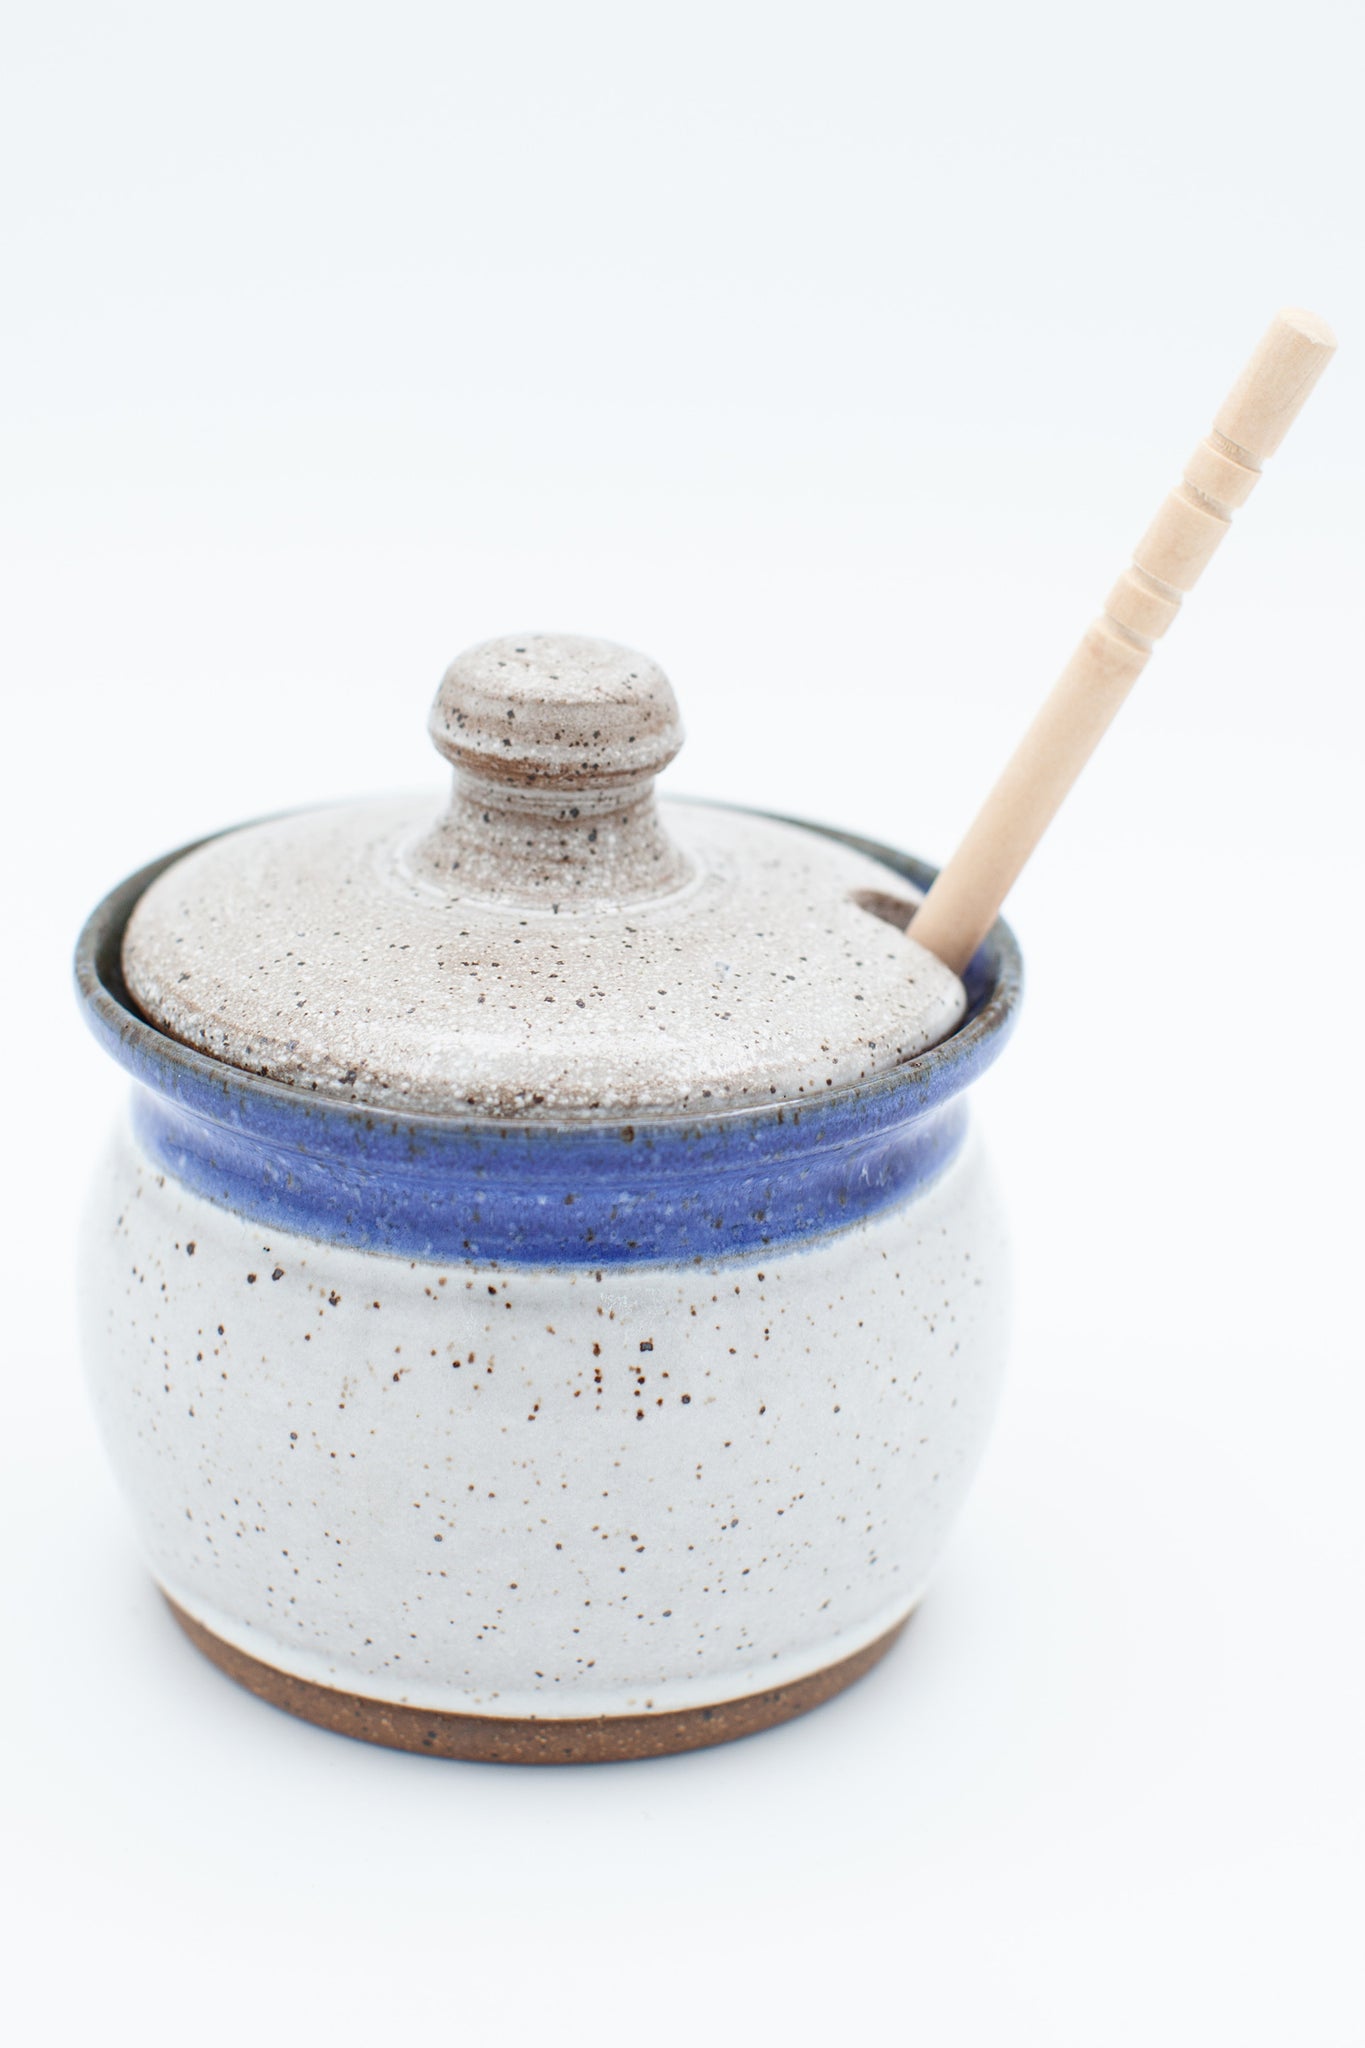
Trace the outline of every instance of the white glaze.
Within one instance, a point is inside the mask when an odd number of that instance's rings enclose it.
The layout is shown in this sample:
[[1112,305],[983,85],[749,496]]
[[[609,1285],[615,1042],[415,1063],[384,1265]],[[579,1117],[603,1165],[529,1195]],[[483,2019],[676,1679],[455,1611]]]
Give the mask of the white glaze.
[[186,1610],[227,1641],[292,1674],[377,1698],[431,1708],[554,1717],[706,1705],[813,1672],[877,1636],[913,1606],[940,1553],[987,1437],[1004,1350],[1005,1258],[998,1202],[974,1138],[937,1183],[872,1221],[795,1248],[706,1270],[623,1266],[592,1272],[426,1265],[265,1232],[153,1171],[121,1129],[101,1168],[83,1231],[85,1350],[96,1415],[155,1576]]

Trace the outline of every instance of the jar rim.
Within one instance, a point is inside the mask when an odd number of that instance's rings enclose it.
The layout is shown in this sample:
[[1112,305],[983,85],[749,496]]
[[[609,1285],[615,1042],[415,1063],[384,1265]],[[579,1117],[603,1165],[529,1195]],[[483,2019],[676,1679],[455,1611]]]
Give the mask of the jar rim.
[[[502,1116],[424,1112],[352,1102],[247,1072],[173,1039],[134,1010],[118,966],[123,929],[142,890],[176,857],[174,853],[127,878],[94,912],[79,940],[75,974],[88,1021],[105,1048],[134,1080],[132,1123],[141,1151],[153,1165],[220,1209],[316,1240],[408,1258],[595,1269],[609,1265],[705,1263],[772,1254],[859,1224],[929,1190],[957,1157],[967,1133],[966,1089],[998,1056],[1016,1017],[1023,981],[1019,951],[1009,926],[998,921],[964,976],[970,1005],[964,1022],[940,1044],[878,1075],[810,1096],[663,1115]],[[923,888],[934,871],[912,857],[830,828],[787,817],[781,822],[839,839]]]

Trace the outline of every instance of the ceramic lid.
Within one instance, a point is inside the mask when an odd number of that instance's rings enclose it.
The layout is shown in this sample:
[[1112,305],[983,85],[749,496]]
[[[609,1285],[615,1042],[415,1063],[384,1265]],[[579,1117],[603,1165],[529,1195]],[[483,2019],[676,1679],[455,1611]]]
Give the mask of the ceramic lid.
[[709,805],[657,800],[652,781],[681,745],[682,730],[669,681],[649,659],[598,639],[526,634],[477,646],[450,666],[431,711],[430,735],[455,772],[448,805],[417,795],[352,803],[247,826],[211,840],[167,868],[136,905],[123,943],[124,978],[143,1015],[172,1036],[237,1067],[332,1097],[423,1112],[534,1116],[698,1113],[816,1093],[884,1071],[941,1039],[961,1020],[966,998],[957,977],[904,933],[915,902],[910,886],[868,857],[799,826]]

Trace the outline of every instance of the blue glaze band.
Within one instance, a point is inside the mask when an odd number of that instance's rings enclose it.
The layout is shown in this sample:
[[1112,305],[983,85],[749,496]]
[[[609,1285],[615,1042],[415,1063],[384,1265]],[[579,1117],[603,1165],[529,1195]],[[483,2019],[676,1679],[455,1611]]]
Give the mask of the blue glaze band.
[[[707,1116],[619,1123],[424,1116],[325,1099],[230,1067],[172,1039],[145,1021],[132,1005],[120,971],[122,936],[134,904],[156,876],[191,848],[184,848],[130,877],[92,914],[78,945],[75,977],[88,1020],[106,1049],[133,1076],[135,1133],[152,1160],[199,1195],[263,1224],[328,1241],[407,1257],[539,1265],[703,1262],[785,1246],[850,1226],[912,1196],[938,1178],[961,1146],[968,1121],[964,1090],[993,1062],[1012,1028],[1021,992],[1021,961],[1009,926],[999,920],[966,973],[969,1014],[948,1040],[884,1075],[801,1103],[755,1105]],[[889,848],[800,820],[785,820],[857,849],[922,888],[934,871]]]

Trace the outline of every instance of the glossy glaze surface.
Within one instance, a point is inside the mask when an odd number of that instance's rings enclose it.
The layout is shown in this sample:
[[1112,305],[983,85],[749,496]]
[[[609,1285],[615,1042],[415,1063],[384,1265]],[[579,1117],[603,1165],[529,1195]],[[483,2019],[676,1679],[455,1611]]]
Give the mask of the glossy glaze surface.
[[516,1714],[635,1712],[727,1699],[800,1676],[858,1650],[907,1613],[937,1559],[986,1439],[1004,1353],[1005,1289],[1002,1224],[980,1153],[970,1144],[934,1184],[874,1219],[779,1252],[703,1265],[577,1270],[404,1260],[256,1227],[151,1167],[126,1129],[112,1145],[93,1195],[83,1249],[90,1386],[104,1437],[159,1583],[220,1638],[313,1681],[404,1703]]

